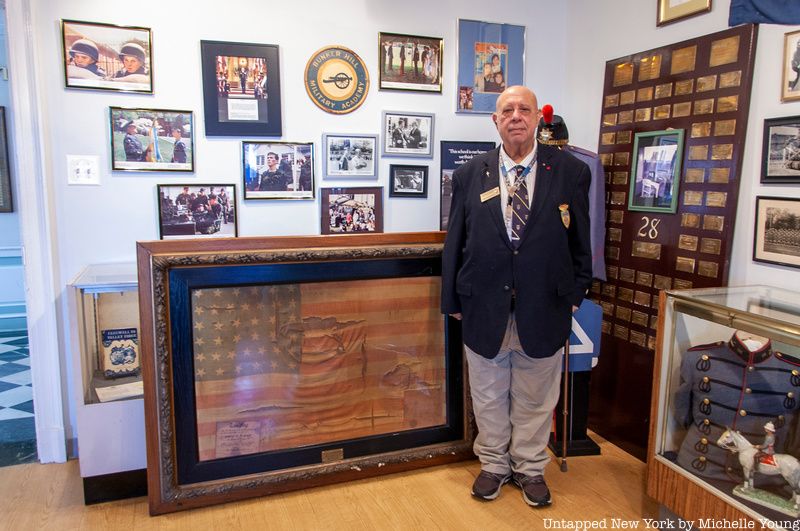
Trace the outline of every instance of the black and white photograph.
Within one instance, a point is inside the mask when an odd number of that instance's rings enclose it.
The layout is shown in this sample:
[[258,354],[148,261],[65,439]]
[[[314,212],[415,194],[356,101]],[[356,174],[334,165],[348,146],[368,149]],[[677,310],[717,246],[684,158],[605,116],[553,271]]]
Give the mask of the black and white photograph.
[[383,131],[382,156],[394,156],[428,158],[433,158],[434,115],[427,113],[416,113],[383,111]]
[[764,262],[800,268],[800,199],[758,196],[756,200],[756,215],[753,257],[754,261]]
[[362,134],[323,134],[322,140],[323,164],[323,178],[364,178],[368,179],[377,178],[377,156],[378,135]]
[[110,107],[110,120],[112,151],[112,171],[159,171],[190,172],[194,171],[193,111],[156,109],[135,109]]
[[789,183],[800,183],[800,115],[782,118],[766,119],[764,123],[764,133],[762,153],[762,163],[761,182],[766,184]]
[[242,142],[243,169],[244,199],[314,199],[314,172],[313,143],[281,142],[246,142]]
[[383,216],[382,187],[344,187],[340,188],[321,188],[321,234],[339,234],[350,233],[383,232]]
[[236,218],[236,200],[235,185],[225,184],[181,184],[177,185],[158,185],[159,217],[160,239],[184,239],[202,237],[236,237],[238,233]]
[[784,40],[781,101],[786,102],[800,100],[800,30],[785,33]]
[[66,87],[131,92],[153,93],[151,34],[151,28],[122,26],[100,23],[71,20],[62,20],[62,43]]
[[408,165],[390,165],[390,180],[389,197],[407,197],[426,198],[428,186],[428,166]]

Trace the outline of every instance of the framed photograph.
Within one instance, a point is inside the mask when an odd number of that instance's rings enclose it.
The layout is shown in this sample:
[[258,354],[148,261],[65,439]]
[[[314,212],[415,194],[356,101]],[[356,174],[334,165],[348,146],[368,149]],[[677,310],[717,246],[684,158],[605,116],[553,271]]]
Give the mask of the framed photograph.
[[323,177],[328,178],[362,178],[370,179],[378,177],[377,164],[378,135],[370,134],[323,134],[322,140],[323,164]]
[[800,100],[800,30],[786,33],[784,37],[783,64],[782,71],[783,75],[782,80],[782,86],[781,101],[784,102]]
[[790,183],[800,183],[800,115],[782,118],[766,119],[764,123],[764,133],[762,151],[762,168],[760,182],[767,184]]
[[392,164],[390,167],[390,180],[389,197],[405,197],[426,198],[428,187],[428,166],[410,165],[398,165]]
[[202,40],[201,47],[205,128],[207,136],[262,136],[278,137],[282,136],[279,50],[277,45],[210,41]]
[[380,32],[379,37],[379,88],[401,90],[428,92],[442,92],[442,81],[443,39],[439,38]]
[[193,111],[110,107],[110,122],[112,157],[112,170],[127,171],[163,171],[190,172],[194,171],[194,147],[193,138],[194,126]]
[[385,111],[382,114],[383,132],[382,155],[389,156],[433,158],[433,150],[432,146],[434,131],[434,114]]
[[176,185],[158,185],[159,217],[159,239],[182,239],[200,237],[238,237],[236,197],[235,185],[227,184],[180,184]]
[[152,54],[152,37],[150,28],[117,25],[71,20],[61,20],[62,44],[65,78],[65,87],[70,88],[96,89],[128,92],[153,93]]
[[494,142],[448,141],[443,140],[440,147],[441,157],[440,230],[447,231],[452,195],[452,177],[455,170],[460,166],[478,155],[488,152],[496,147]]
[[383,216],[382,187],[343,187],[339,188],[322,188],[321,193],[321,234],[331,234],[383,232]]
[[800,268],[800,199],[758,196],[756,200],[756,213],[753,260],[756,261]]
[[628,205],[629,210],[638,211],[675,213],[677,209],[678,189],[680,180],[684,135],[684,130],[665,130],[635,133]]
[[13,212],[12,189],[9,160],[5,107],[0,106],[0,213]]
[[244,141],[242,144],[244,199],[311,199],[315,198],[313,143],[279,142],[252,142]]
[[709,12],[712,6],[712,0],[657,0],[657,26],[660,26],[675,22],[698,15]]
[[493,113],[498,95],[507,87],[524,83],[525,26],[458,19],[458,47],[457,106],[456,113]]

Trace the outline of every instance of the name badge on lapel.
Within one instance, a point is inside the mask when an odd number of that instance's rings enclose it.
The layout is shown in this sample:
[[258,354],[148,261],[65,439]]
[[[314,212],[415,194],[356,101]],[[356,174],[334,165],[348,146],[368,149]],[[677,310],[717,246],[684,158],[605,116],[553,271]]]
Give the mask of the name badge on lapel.
[[570,221],[569,204],[561,204],[558,208],[560,212],[561,220],[564,226],[568,229],[570,225]]
[[500,193],[499,187],[496,187],[492,189],[481,194],[480,197],[481,202],[485,202],[501,194]]

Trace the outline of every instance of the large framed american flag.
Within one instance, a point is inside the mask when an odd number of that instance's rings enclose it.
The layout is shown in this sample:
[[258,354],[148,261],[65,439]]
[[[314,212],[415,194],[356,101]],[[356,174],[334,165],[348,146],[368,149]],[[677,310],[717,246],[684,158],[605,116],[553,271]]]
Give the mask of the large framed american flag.
[[298,237],[177,240],[138,243],[139,279],[148,462],[148,489],[151,515],[470,458],[473,430],[466,399],[459,323],[440,314],[442,232]]

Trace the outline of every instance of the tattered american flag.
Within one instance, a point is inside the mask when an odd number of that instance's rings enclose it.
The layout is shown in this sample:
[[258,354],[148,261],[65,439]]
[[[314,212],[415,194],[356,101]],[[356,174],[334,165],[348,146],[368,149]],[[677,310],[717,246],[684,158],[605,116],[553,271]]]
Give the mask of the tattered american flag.
[[440,278],[422,277],[203,289],[192,291],[194,366],[200,460],[330,442],[443,424],[445,420],[445,384],[444,320],[439,311]]

